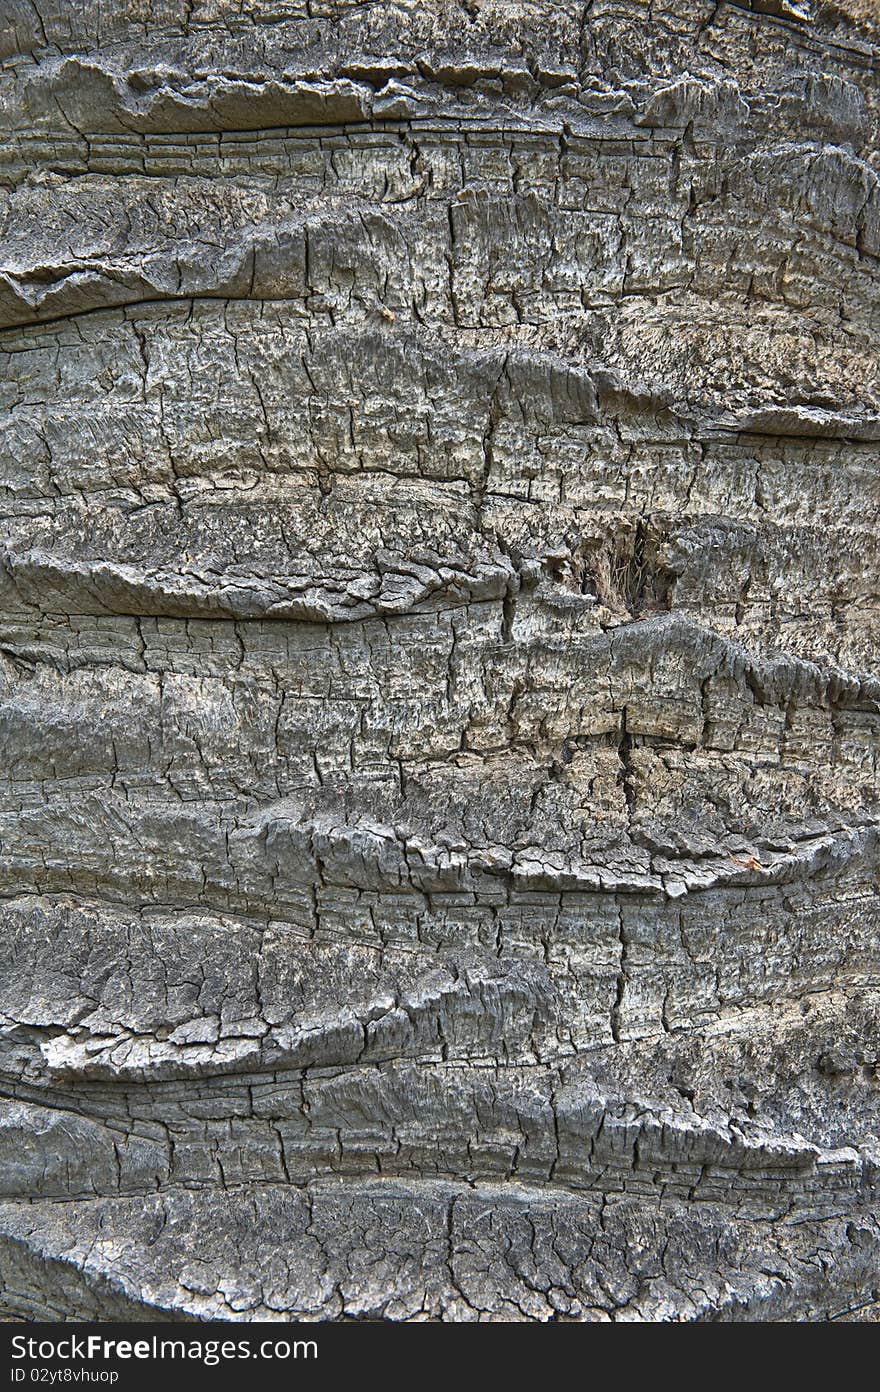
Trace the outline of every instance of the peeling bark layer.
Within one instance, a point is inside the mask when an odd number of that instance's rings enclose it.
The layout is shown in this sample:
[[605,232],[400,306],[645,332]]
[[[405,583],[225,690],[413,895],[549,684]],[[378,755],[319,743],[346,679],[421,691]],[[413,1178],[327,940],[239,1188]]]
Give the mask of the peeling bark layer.
[[870,1319],[879,1308],[877,1034],[880,1021],[878,367],[880,28],[874,3],[761,3],[263,0],[8,0],[0,6],[0,439],[3,521],[0,542],[0,1022],[0,1309],[21,1318]]

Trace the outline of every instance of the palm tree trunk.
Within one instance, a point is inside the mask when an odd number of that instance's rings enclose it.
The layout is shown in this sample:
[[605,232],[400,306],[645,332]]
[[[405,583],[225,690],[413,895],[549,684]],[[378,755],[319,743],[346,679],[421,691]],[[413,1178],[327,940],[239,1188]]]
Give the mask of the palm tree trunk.
[[0,1307],[11,1317],[749,1320],[871,1318],[878,1306],[879,726],[878,8],[872,2],[513,0],[145,5],[13,1],[0,8],[0,393],[2,397],[0,940]]

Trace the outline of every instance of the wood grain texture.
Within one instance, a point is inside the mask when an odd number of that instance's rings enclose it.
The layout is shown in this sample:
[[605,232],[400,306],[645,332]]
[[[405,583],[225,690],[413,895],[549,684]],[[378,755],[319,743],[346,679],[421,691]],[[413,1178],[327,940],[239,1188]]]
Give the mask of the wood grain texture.
[[0,1308],[9,1319],[863,1320],[879,1311],[880,677],[880,279],[880,13],[874,3],[514,0],[190,0],[0,0]]

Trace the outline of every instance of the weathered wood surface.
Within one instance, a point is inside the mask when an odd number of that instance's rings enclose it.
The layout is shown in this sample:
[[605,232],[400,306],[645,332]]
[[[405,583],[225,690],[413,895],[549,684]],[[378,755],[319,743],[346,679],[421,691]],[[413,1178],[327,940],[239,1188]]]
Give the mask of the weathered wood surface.
[[327,0],[1,0],[0,9],[1,780],[0,1306],[9,1316],[186,1318],[731,1319],[870,1317],[878,1301],[880,946],[878,344],[880,21],[874,3],[433,0],[380,4]]

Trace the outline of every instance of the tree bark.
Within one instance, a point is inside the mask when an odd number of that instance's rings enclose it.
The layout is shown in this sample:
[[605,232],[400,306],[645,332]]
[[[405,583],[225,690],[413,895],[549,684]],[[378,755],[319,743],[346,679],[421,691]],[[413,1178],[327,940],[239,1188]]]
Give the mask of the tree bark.
[[0,1306],[8,1318],[591,1320],[871,1319],[879,1309],[877,1035],[880,1021],[878,367],[880,21],[875,3],[438,0],[369,5],[348,0],[6,0],[0,6],[0,484],[0,714],[5,750],[0,818]]

